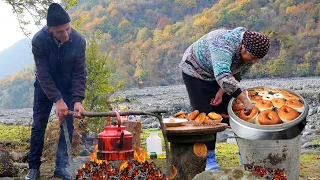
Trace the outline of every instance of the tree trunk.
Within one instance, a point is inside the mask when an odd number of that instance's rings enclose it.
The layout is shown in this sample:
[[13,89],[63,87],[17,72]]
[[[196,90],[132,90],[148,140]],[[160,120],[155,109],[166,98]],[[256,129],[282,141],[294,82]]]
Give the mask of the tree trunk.
[[122,121],[122,125],[125,126],[126,126],[126,130],[132,133],[133,137],[133,148],[138,147],[140,147],[140,137],[142,129],[141,128],[141,122],[135,121]]
[[172,162],[173,166],[177,169],[177,174],[175,178],[177,180],[190,180],[195,176],[205,170],[206,162],[207,149],[205,144],[201,143],[172,143],[171,141],[171,146]]

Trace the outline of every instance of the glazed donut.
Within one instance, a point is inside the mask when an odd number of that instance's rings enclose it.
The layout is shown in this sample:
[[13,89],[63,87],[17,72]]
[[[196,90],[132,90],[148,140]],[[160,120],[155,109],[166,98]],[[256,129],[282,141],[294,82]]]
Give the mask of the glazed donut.
[[299,100],[294,99],[291,99],[287,100],[285,105],[292,108],[296,110],[296,111],[301,113],[304,109],[304,104],[299,101]]
[[195,119],[195,121],[194,121],[196,125],[202,124],[205,120],[207,118],[206,113],[200,113]]
[[257,103],[258,101],[262,100],[262,97],[257,95],[255,96],[250,97],[250,101],[253,103]]
[[274,107],[278,108],[278,109],[285,105],[285,101],[286,102],[284,99],[280,98],[276,98],[271,101]]
[[221,115],[214,112],[210,112],[208,115],[209,118],[213,120],[218,120],[222,119],[222,116]]
[[245,108],[242,102],[238,100],[236,100],[232,107],[233,112],[235,112],[237,114],[242,110]]
[[258,115],[258,108],[254,106],[250,114],[248,115],[245,114],[245,109],[241,110],[239,114],[238,115],[239,118],[247,122],[254,123],[255,120]]
[[261,112],[265,110],[272,110],[273,106],[272,102],[267,100],[261,100],[257,102],[256,106],[259,110]]
[[279,115],[274,111],[270,110],[265,110],[261,112],[256,119],[256,124],[263,125],[271,125],[280,124],[281,122]]
[[278,111],[278,114],[280,118],[283,122],[289,122],[295,119],[299,116],[299,113],[295,110],[293,108],[286,106],[281,107]]
[[195,118],[199,115],[199,111],[197,110],[196,110],[192,112],[188,115],[187,119],[191,120],[195,120]]
[[269,95],[269,92],[267,91],[260,91],[258,94],[258,95],[263,96]]
[[292,94],[288,93],[289,94],[285,94],[283,95],[286,100],[291,100],[292,99],[299,100],[299,97],[296,96]]
[[176,113],[172,116],[175,117],[177,117],[181,115],[184,115],[184,112],[180,111]]
[[262,99],[265,100],[272,101],[274,98],[274,96],[270,94],[269,94],[262,96]]
[[274,98],[284,98],[284,96],[280,93],[277,93],[273,94]]

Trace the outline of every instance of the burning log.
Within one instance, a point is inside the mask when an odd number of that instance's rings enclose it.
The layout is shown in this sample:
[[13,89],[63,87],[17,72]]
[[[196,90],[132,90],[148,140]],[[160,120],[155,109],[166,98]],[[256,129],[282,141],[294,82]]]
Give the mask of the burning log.
[[263,177],[267,179],[268,180],[287,180],[284,170],[280,169],[277,169],[265,168],[261,166],[256,166],[248,164],[244,164],[244,166],[245,170],[250,172],[254,175],[259,177]]
[[85,180],[90,179],[94,180],[115,179],[123,179],[128,180],[132,179],[151,180],[163,180],[165,179],[164,175],[156,166],[154,162],[150,162],[146,161],[142,163],[141,163],[136,160],[128,160],[122,165],[118,168],[111,162],[103,162],[100,164],[97,163],[92,161],[86,163],[82,169],[78,170],[78,172],[76,178],[78,180]]

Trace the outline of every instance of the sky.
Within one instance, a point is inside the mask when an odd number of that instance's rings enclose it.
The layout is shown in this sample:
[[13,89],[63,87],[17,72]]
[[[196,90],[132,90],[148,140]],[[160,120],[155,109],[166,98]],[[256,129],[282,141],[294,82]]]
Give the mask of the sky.
[[[11,7],[11,6],[7,4],[2,0],[0,0],[0,26],[1,24],[0,33],[0,52],[7,48],[11,46],[15,43],[22,39],[27,38],[23,33],[19,27],[18,22],[16,15],[12,12]],[[28,27],[32,34],[31,38],[39,29],[37,26],[33,25],[33,26]]]

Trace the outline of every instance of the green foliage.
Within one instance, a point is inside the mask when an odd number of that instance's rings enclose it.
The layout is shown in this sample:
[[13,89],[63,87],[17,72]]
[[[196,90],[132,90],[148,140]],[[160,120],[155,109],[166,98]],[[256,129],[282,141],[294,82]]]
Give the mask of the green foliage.
[[114,67],[114,62],[103,53],[100,52],[102,48],[100,43],[103,37],[100,32],[93,36],[89,39],[88,44],[86,51],[86,60],[88,72],[87,87],[86,91],[84,105],[87,111],[93,111],[106,110],[110,108],[110,107],[107,101],[107,97],[122,87],[123,87],[123,83],[119,82],[116,86],[112,86],[110,81],[111,73]]
[[3,108],[24,108],[29,107],[32,105],[33,101],[33,94],[34,72],[34,67],[30,67],[21,71],[14,75],[5,78],[0,80],[0,107]]

